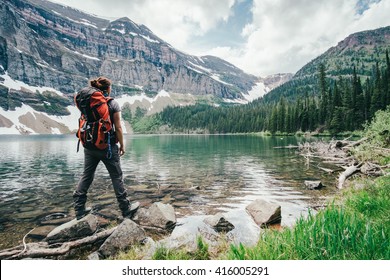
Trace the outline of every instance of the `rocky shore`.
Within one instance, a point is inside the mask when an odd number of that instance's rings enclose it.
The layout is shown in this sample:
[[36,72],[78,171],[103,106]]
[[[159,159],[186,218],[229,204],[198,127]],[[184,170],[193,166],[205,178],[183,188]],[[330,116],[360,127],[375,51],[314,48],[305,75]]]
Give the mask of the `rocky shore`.
[[[139,259],[151,259],[156,250],[161,247],[169,249],[183,249],[189,252],[196,250],[198,237],[202,237],[212,251],[222,241],[236,244],[253,245],[257,243],[261,230],[270,225],[281,223],[281,206],[272,202],[258,199],[246,206],[245,210],[240,210],[208,216],[193,216],[181,219],[178,223],[173,205],[156,202],[147,208],[140,208],[133,219],[120,219],[116,224],[108,221],[96,213],[92,213],[79,220],[73,219],[54,228],[49,227],[44,230],[51,230],[40,242],[25,243],[25,238],[29,235],[44,235],[34,230],[25,235],[22,245],[0,251],[0,259],[89,259],[94,260],[114,258],[121,252],[125,251],[135,246],[142,247],[142,254]],[[59,215],[53,218],[63,222],[65,218]]]

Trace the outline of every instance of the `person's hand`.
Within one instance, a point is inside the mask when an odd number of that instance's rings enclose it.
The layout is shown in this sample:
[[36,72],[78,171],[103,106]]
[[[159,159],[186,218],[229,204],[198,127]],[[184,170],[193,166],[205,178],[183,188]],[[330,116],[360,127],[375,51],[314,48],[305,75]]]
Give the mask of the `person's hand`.
[[121,146],[119,151],[119,155],[122,156],[125,154],[125,150],[124,146]]

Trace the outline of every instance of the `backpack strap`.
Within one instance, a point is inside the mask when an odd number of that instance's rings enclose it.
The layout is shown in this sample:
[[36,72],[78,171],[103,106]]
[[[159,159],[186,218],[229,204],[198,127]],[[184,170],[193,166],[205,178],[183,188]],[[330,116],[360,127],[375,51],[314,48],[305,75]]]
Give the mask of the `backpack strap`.
[[78,138],[77,150],[77,154],[79,152],[80,144],[81,140],[79,139]]
[[109,131],[108,140],[108,147],[106,157],[107,159],[111,159],[112,157],[112,153],[111,140],[111,136]]
[[[112,124],[112,128],[110,132],[111,143],[117,143],[118,141],[118,140],[116,136],[116,128],[114,122],[113,115],[110,110],[110,113],[110,119]],[[111,108],[110,107],[109,103],[113,100],[115,99],[112,97],[105,97],[107,98],[107,102],[109,109]]]

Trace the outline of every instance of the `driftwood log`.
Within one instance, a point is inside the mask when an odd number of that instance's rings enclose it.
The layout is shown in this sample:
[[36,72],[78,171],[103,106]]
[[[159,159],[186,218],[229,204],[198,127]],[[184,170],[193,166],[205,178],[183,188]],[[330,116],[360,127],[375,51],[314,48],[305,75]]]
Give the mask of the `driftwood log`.
[[[329,142],[319,141],[309,143],[307,142],[299,145],[298,149],[300,153],[307,161],[309,164],[311,158],[317,158],[322,159],[324,163],[330,163],[344,169],[344,171],[340,173],[338,180],[337,188],[342,189],[347,179],[357,172],[360,172],[369,176],[377,176],[384,175],[385,173],[384,169],[390,166],[380,166],[376,164],[368,162],[364,163],[359,163],[352,155],[351,150],[368,140],[368,138],[363,138],[357,141],[352,141],[347,138],[343,140],[333,140]],[[336,171],[334,170],[318,166],[317,167],[327,173],[333,173]],[[387,148],[377,148],[382,150]]]
[[71,249],[73,249],[103,241],[111,235],[117,227],[114,227],[109,229],[84,238],[72,241],[56,244],[50,244],[46,242],[30,243],[8,249],[0,251],[0,259],[13,259],[36,258],[54,257],[67,254]]
[[357,165],[359,166],[355,166],[353,165],[346,168],[345,171],[340,174],[338,180],[338,186],[337,184],[338,189],[342,189],[346,180],[351,176],[357,172],[361,170],[360,169],[361,164]]

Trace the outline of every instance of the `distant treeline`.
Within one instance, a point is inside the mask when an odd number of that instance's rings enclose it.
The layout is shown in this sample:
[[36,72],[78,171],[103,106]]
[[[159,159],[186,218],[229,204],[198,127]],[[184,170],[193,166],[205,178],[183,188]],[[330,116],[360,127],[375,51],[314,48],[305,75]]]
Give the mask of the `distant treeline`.
[[211,133],[240,133],[268,131],[272,133],[294,133],[298,131],[321,131],[326,130],[333,134],[345,131],[361,130],[365,122],[371,119],[377,110],[384,109],[390,104],[390,63],[388,51],[386,51],[385,66],[381,70],[378,61],[371,74],[363,82],[354,67],[352,76],[326,77],[326,68],[321,64],[318,70],[317,86],[314,90],[287,97],[281,95],[277,101],[272,101],[262,98],[249,104],[226,107],[216,107],[204,104],[182,107],[166,107],[158,116],[159,122],[169,125],[172,129],[183,132],[204,129]]

